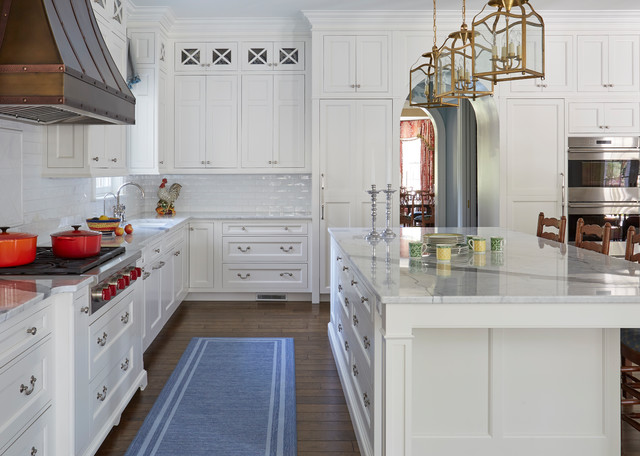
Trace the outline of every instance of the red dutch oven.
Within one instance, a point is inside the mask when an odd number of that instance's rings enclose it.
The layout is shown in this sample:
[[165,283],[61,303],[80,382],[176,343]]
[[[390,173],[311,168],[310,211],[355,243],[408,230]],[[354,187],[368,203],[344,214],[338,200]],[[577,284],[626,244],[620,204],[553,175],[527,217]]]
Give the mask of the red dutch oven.
[[58,257],[65,258],[86,258],[99,254],[101,247],[102,233],[91,231],[79,230],[80,225],[71,225],[75,229],[51,234],[52,246],[53,254]]
[[36,254],[37,235],[25,233],[7,233],[8,227],[0,227],[1,232],[0,235],[0,267],[9,267],[18,266],[30,263],[35,260]]

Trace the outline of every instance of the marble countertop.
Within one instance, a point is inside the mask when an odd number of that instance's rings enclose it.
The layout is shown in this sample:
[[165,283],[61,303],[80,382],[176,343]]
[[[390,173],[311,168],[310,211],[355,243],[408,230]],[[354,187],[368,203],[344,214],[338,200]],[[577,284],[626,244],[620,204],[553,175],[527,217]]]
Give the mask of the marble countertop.
[[[581,303],[598,302],[638,303],[640,293],[640,264],[539,238],[533,235],[496,228],[403,228],[398,237],[388,242],[382,241],[372,246],[363,236],[370,230],[333,228],[329,231],[365,280],[369,282],[383,303],[480,303],[484,302],[525,303],[537,302],[554,303]],[[458,233],[466,235],[479,235],[487,238],[487,250],[491,236],[505,237],[504,253],[488,252],[481,254],[467,253],[452,256],[451,262],[440,262],[432,255],[414,259],[408,258],[408,242],[421,239],[423,233],[434,232]]]

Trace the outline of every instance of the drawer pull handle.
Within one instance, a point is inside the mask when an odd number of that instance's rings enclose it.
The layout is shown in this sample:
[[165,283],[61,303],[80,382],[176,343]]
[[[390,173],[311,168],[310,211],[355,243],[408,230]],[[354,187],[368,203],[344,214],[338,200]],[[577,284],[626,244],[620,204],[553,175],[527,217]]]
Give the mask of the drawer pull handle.
[[157,266],[153,266],[152,269],[152,270],[156,270],[160,269],[165,266],[166,263],[162,261],[161,260]]
[[282,272],[284,273],[280,273],[281,278],[282,277],[286,276],[291,277],[293,277],[293,274],[289,272]]
[[280,246],[280,248],[283,252],[288,253],[292,251],[293,250],[293,246],[289,246],[286,250],[283,246]]
[[349,345],[348,341],[345,341],[345,351],[349,351]]
[[357,377],[359,373],[358,369],[355,363],[352,367],[353,375]]
[[342,270],[344,271],[349,270],[349,267],[347,266],[343,266]]
[[37,454],[38,450],[34,447],[32,447],[31,451],[30,455],[31,453],[31,456],[35,456]]
[[240,246],[238,246],[237,249],[244,253],[248,252],[250,250],[250,246],[248,246],[244,249]]
[[87,306],[80,308],[80,312],[83,313],[88,314],[89,312],[89,307]]
[[36,381],[37,381],[36,377],[32,375],[30,378],[30,384],[31,386],[29,387],[23,384],[21,384],[20,389],[20,393],[24,393],[27,396],[33,393],[35,386]]
[[35,327],[33,327],[26,330],[27,333],[35,336],[37,332],[37,328]]
[[244,226],[242,226],[241,229],[243,231],[247,231],[246,227]]
[[351,281],[351,285],[353,286],[357,284],[358,282],[352,279]]
[[151,276],[151,273],[149,272],[144,272],[143,276],[143,280],[145,280]]
[[127,324],[129,321],[129,319],[130,315],[128,311],[123,315],[121,317],[121,321],[123,324]]
[[366,302],[368,302],[368,298],[364,297],[361,297],[361,303],[364,304]]
[[341,292],[342,292],[343,288],[341,284],[338,284],[338,291]]
[[127,371],[129,367],[130,361],[127,357],[125,361],[121,365],[121,370],[126,371]]
[[176,256],[176,257],[180,255],[181,255],[181,251],[176,251],[175,253],[174,251],[174,256]]
[[154,252],[157,254],[158,254],[162,251],[161,250],[160,248],[156,248],[155,250],[154,248]]
[[342,261],[342,257],[338,256],[336,257],[336,261]]
[[353,324],[354,326],[358,326],[359,321],[358,320],[357,315],[354,314],[353,317]]
[[345,306],[346,308],[349,304],[349,300],[348,297],[345,297]]
[[367,349],[370,347],[370,341],[367,336],[364,336],[363,340],[364,348]]
[[97,395],[97,400],[101,401],[102,402],[106,399],[107,395],[107,388],[108,387],[104,386],[103,387],[102,393],[98,392]]
[[248,273],[243,277],[241,273],[237,273],[237,276],[241,278],[240,279],[244,280],[250,277],[250,273]]
[[106,332],[104,332],[102,338],[98,337],[97,342],[100,346],[104,346],[105,345],[107,340],[107,336],[108,336]]
[[340,322],[338,325],[338,331],[341,333],[343,330],[343,328]]
[[370,406],[370,401],[368,397],[367,393],[363,393],[363,403],[366,409],[367,408]]

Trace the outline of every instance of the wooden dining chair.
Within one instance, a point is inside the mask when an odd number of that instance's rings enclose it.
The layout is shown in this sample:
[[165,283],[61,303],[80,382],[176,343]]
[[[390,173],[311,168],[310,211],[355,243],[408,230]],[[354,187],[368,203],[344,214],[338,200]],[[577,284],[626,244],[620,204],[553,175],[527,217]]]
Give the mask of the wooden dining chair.
[[435,196],[433,192],[424,190],[420,190],[415,192],[413,226],[431,227],[435,226]]
[[579,218],[577,221],[575,242],[575,246],[581,248],[594,251],[605,255],[609,255],[609,249],[611,230],[611,226],[608,221],[603,227],[596,224],[585,224],[583,219]]
[[634,226],[630,226],[627,231],[626,245],[625,254],[625,260],[637,262],[640,261],[640,253],[634,253],[635,248],[636,244],[640,244],[640,233],[636,234],[635,228]]
[[636,377],[635,372],[640,372],[640,329],[634,329],[620,328],[621,352],[621,418],[637,430],[640,431],[640,413],[633,412],[633,406],[640,405],[640,378]]
[[[566,218],[563,214],[560,219],[549,217],[545,219],[544,212],[539,213],[537,228],[537,236],[543,238],[562,243],[565,243],[566,223]],[[543,231],[549,227],[557,228],[557,233],[547,231]]]
[[401,187],[400,192],[400,226],[413,226],[413,201],[412,194],[408,192],[406,188]]

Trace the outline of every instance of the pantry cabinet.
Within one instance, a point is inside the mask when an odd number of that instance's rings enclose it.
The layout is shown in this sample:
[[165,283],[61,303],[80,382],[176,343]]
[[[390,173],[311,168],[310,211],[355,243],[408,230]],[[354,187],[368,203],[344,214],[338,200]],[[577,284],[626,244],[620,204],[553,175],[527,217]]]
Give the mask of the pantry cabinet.
[[242,168],[304,168],[305,164],[304,142],[305,132],[305,98],[304,75],[242,75]]
[[351,94],[360,93],[365,94],[389,92],[389,74],[388,35],[323,35],[323,48],[322,86],[324,94],[337,94],[344,93]]
[[637,92],[640,88],[639,68],[640,46],[640,36],[636,35],[577,35],[577,87],[579,92]]

